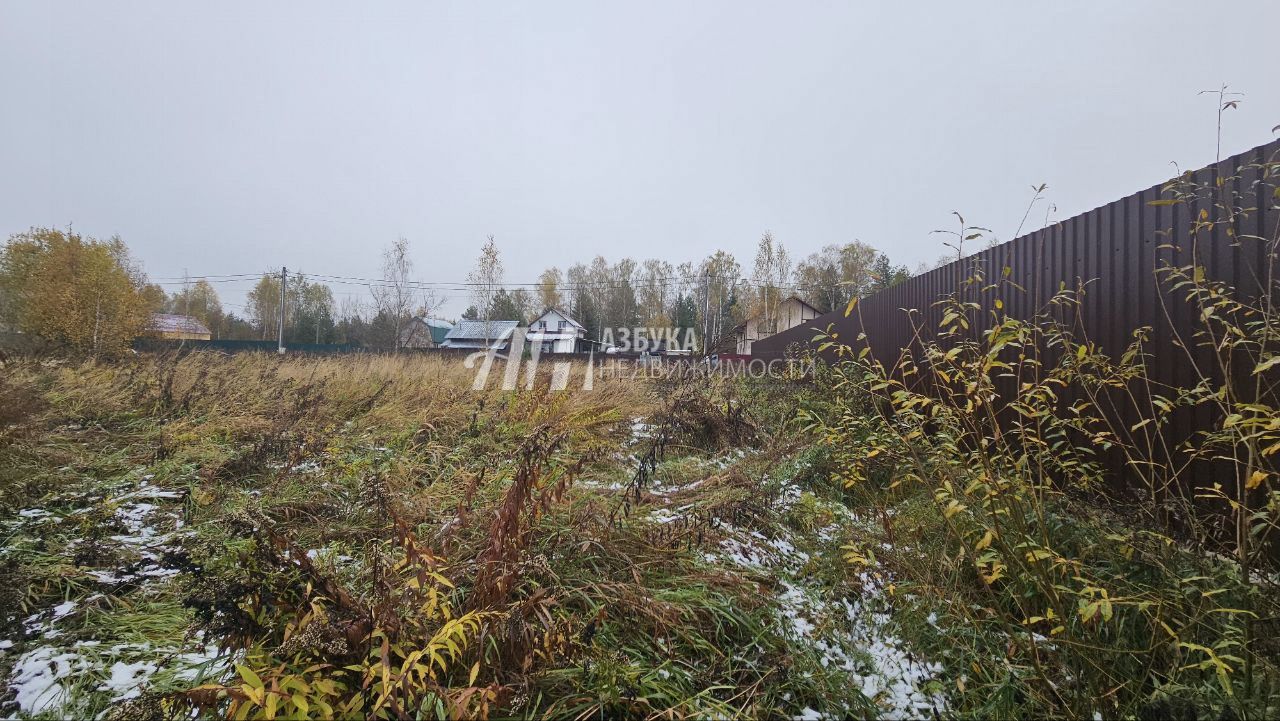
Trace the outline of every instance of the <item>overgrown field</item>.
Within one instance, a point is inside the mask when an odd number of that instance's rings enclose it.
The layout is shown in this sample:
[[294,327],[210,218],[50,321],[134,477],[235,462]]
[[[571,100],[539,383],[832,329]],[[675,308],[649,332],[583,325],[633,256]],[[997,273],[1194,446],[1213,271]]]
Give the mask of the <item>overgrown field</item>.
[[[1230,562],[1128,526],[1131,520],[1063,495],[1045,499],[1037,528],[1067,563],[995,571],[989,554],[1005,537],[964,553],[977,529],[924,484],[902,481],[920,468],[874,436],[875,415],[842,375],[823,372],[813,382],[701,380],[683,383],[600,379],[591,390],[549,391],[544,377],[529,391],[472,391],[472,373],[453,360],[367,356],[327,359],[194,355],[138,358],[118,363],[9,362],[0,374],[0,673],[7,681],[0,714],[150,719],[205,717],[776,718],[1199,715],[1274,713],[1274,667],[1261,655],[1244,687],[1233,607],[1244,593],[1255,618],[1274,614],[1275,601],[1240,583]],[[1090,579],[1092,609],[1045,615],[1044,589],[1076,587],[1071,577]],[[885,451],[854,483],[850,449]],[[1162,629],[1132,598],[1173,605]]]

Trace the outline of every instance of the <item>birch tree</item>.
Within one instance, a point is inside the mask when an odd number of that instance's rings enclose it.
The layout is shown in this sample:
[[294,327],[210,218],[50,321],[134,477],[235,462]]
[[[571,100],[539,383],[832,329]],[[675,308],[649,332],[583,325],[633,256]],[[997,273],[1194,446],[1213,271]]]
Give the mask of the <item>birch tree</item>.
[[776,332],[777,312],[778,306],[789,288],[792,274],[790,257],[782,244],[775,241],[771,233],[766,232],[758,243],[754,269],[756,289],[754,293],[753,314],[759,314],[762,318],[768,333]]
[[728,331],[747,314],[747,306],[740,294],[741,267],[732,254],[721,249],[703,260],[698,269],[696,281],[699,285],[695,295],[704,336],[703,350],[717,348]]
[[659,326],[669,322],[675,293],[675,268],[668,262],[649,258],[640,265],[637,286],[637,301],[641,309],[640,316],[642,324],[649,326]]
[[379,283],[369,286],[375,301],[375,308],[385,327],[383,333],[387,336],[383,342],[384,346],[397,353],[403,348],[405,343],[404,332],[408,322],[416,316],[428,316],[440,306],[441,300],[434,291],[422,287],[412,280],[413,263],[408,240],[401,236],[383,251],[382,277]]
[[280,276],[276,273],[265,273],[246,296],[246,308],[250,321],[262,341],[277,337],[280,312]]
[[225,333],[225,315],[218,295],[212,284],[203,278],[185,287],[168,299],[165,305],[168,312],[187,315],[196,319],[209,328],[215,339],[223,337]]
[[795,279],[802,297],[822,313],[844,308],[851,298],[864,296],[875,289],[876,265],[883,255],[869,245],[856,240],[842,245],[831,244],[812,254],[800,262],[796,270]]
[[543,271],[539,279],[538,292],[538,298],[542,306],[541,311],[550,308],[559,308],[563,301],[561,290],[563,283],[563,278],[560,270],[556,266]]
[[490,345],[493,334],[491,324],[494,319],[495,299],[502,286],[504,271],[500,255],[493,235],[489,235],[486,242],[483,246],[475,268],[468,274],[467,281],[471,290],[472,302],[479,315],[479,319],[484,323],[484,329],[486,346]]
[[147,330],[151,313],[162,309],[152,306],[151,295],[142,293],[147,286],[145,276],[130,258],[125,244],[117,237],[103,241],[53,229],[35,229],[13,236],[0,251],[0,310],[6,323],[23,331],[96,355],[122,353],[132,340]]

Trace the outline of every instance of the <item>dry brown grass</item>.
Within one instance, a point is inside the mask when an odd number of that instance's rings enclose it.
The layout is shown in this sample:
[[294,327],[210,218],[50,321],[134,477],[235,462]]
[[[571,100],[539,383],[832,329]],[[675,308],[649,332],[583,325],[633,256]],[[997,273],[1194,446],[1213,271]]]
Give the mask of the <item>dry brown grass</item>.
[[[315,602],[331,610],[339,633],[318,633],[319,642],[345,637],[351,664],[379,664],[363,654],[375,627],[408,645],[417,638],[403,629],[433,628],[396,594],[394,572],[417,547],[456,588],[444,592],[458,613],[478,613],[474,642],[440,678],[441,692],[457,700],[472,692],[514,711],[527,702],[546,710],[554,697],[570,698],[576,707],[629,708],[640,701],[608,698],[615,682],[596,679],[602,667],[631,675],[633,663],[669,664],[677,648],[708,657],[715,687],[760,682],[758,670],[721,652],[763,638],[770,610],[756,591],[732,574],[705,570],[691,543],[717,543],[709,528],[680,526],[681,542],[655,537],[646,507],[665,502],[647,491],[634,515],[615,519],[622,496],[616,490],[635,470],[632,420],[669,415],[674,391],[642,378],[599,377],[584,391],[580,364],[565,391],[550,391],[551,368],[540,371],[531,390],[502,391],[503,364],[491,368],[489,388],[473,391],[474,373],[457,358],[391,356],[285,357],[194,353],[185,357],[141,356],[121,362],[34,366],[4,376],[9,386],[26,389],[42,404],[21,423],[23,428],[42,426],[75,439],[93,436],[100,448],[44,444],[30,449],[32,468],[70,465],[74,455],[115,458],[110,475],[76,468],[78,478],[149,475],[160,486],[184,490],[184,573],[170,591],[172,603],[194,610],[196,624],[230,648],[254,652],[255,668],[264,679],[304,675],[312,660],[293,658],[287,630],[300,628]],[[741,425],[733,406],[720,397],[681,414],[679,428],[692,428],[671,452],[717,453]],[[695,500],[729,519],[751,496],[757,477],[689,465],[688,472],[712,476]],[[654,709],[674,709],[691,692],[693,678],[655,676],[644,681],[670,700],[650,702]],[[700,702],[721,708],[712,691]],[[315,565],[304,559],[311,550],[321,552]],[[49,489],[63,476],[49,471]],[[467,673],[479,661],[478,679]]]
[[[277,356],[261,354],[192,353],[180,358],[162,355],[144,356],[120,363],[85,362],[54,367],[11,365],[4,372],[14,394],[35,385],[37,376],[49,378],[51,413],[62,419],[119,419],[142,413],[154,413],[169,418],[171,436],[218,434],[249,439],[287,421],[315,427],[355,421],[375,427],[402,428],[414,425],[430,428],[468,422],[480,411],[505,410],[528,395],[498,389],[505,369],[501,361],[494,363],[486,390],[472,390],[476,370],[465,368],[460,358],[413,355]],[[657,403],[646,383],[614,378],[597,378],[591,391],[581,389],[582,364],[575,364],[571,377],[580,380],[562,391],[547,392],[550,369],[539,370],[536,397],[565,399],[575,412],[625,409],[627,415],[646,415]]]

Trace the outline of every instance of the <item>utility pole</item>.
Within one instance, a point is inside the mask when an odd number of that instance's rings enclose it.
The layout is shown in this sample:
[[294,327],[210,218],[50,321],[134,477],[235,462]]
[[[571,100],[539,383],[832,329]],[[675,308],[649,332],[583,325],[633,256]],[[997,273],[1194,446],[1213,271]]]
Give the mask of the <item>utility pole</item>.
[[278,328],[278,354],[285,354],[284,334],[286,294],[287,272],[287,267],[282,266],[280,288],[280,302]]
[[715,340],[711,347],[718,347],[721,340],[721,334],[723,330],[724,291],[724,285],[723,281],[718,288],[718,299],[716,311]]
[[703,355],[704,357],[708,355],[708,345],[710,325],[709,319],[710,309],[709,280],[709,271],[704,273],[704,334],[702,343]]

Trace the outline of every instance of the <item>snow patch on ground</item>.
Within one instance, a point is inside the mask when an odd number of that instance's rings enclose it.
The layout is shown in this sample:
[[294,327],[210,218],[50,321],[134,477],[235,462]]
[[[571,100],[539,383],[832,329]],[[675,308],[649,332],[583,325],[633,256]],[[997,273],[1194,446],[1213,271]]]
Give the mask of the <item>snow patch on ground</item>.
[[657,508],[650,512],[648,519],[659,524],[668,524],[679,520],[684,517],[682,513],[665,508]]
[[654,426],[643,419],[638,417],[632,420],[630,428],[630,437],[629,442],[634,445],[650,438],[651,437]]
[[173,649],[153,648],[146,644],[119,644],[103,650],[100,642],[89,640],[65,648],[43,645],[20,656],[15,663],[8,683],[20,711],[29,714],[52,712],[74,713],[72,687],[90,677],[97,678],[95,689],[110,693],[112,702],[136,698],[146,689],[154,675],[163,668],[172,671],[175,678],[185,682],[194,682],[203,678],[215,678],[225,674],[230,662],[212,645],[186,652]]
[[664,484],[660,480],[655,480],[648,489],[650,493],[660,496],[669,496],[678,493],[694,489],[702,484],[703,480],[697,480],[683,484]]
[[[757,531],[746,531],[721,523],[720,553],[703,554],[709,562],[726,561],[750,571],[765,572],[778,579],[778,617],[784,634],[814,650],[822,667],[840,671],[882,710],[882,717],[891,719],[925,717],[946,713],[946,696],[927,690],[929,683],[941,676],[943,666],[916,658],[894,632],[883,582],[878,576],[867,573],[860,574],[862,593],[858,599],[830,599],[820,587],[805,580],[804,568],[811,556],[795,547],[793,540],[782,534],[772,539]],[[799,489],[785,488],[780,501],[785,508],[799,498]],[[795,718],[814,719],[827,717],[808,707]],[[828,528],[825,536],[838,538],[837,528]]]
[[616,491],[621,491],[627,488],[629,484],[619,481],[604,483],[595,479],[585,478],[576,482],[586,487],[603,490]]
[[33,714],[60,709],[68,700],[68,693],[61,682],[87,669],[88,663],[77,654],[48,646],[42,646],[19,657],[12,670],[9,684],[19,708],[22,712]]
[[[706,563],[732,566],[775,581],[777,590],[776,605],[780,631],[799,646],[810,648],[823,668],[843,675],[880,709],[881,718],[896,719],[943,716],[948,712],[945,695],[932,689],[943,670],[941,664],[918,659],[895,632],[883,579],[867,572],[860,575],[861,594],[855,598],[833,598],[830,590],[809,579],[806,570],[812,559],[808,553],[796,547],[796,540],[786,529],[772,528],[769,535],[718,520],[711,524],[720,539],[717,547],[702,554]],[[858,517],[842,504],[828,504],[835,520],[809,535],[826,546],[834,546],[858,528],[874,524],[874,519]],[[645,516],[648,522],[665,525],[684,519],[695,504],[672,507],[670,497],[677,491],[695,489],[701,480],[681,486],[654,485],[651,489],[660,505]],[[801,499],[804,491],[795,483],[782,483],[771,508],[783,515]],[[809,720],[843,718],[854,711],[847,707],[824,712],[806,706],[793,718]],[[744,449],[704,461],[708,471],[723,470],[744,458]],[[649,429],[637,419],[632,426],[632,442],[638,441]],[[739,654],[750,654],[750,649],[739,649]],[[771,483],[768,477],[760,479],[763,485]]]
[[322,470],[321,464],[315,460],[308,460],[293,466],[289,468],[290,472],[304,474],[319,474]]
[[[171,677],[187,682],[224,673],[227,665],[216,647],[200,645],[192,648],[154,648],[147,644],[118,644],[106,648],[100,639],[81,640],[68,646],[55,641],[64,635],[65,622],[82,606],[103,597],[99,592],[80,600],[66,600],[26,618],[23,623],[24,652],[15,659],[7,682],[20,712],[28,714],[47,712],[74,715],[84,688],[109,693],[113,702],[138,697],[159,671],[171,672]],[[17,532],[24,526],[63,521],[106,508],[112,533],[98,539],[106,558],[129,558],[137,560],[116,563],[116,568],[81,569],[84,576],[108,587],[129,582],[139,587],[134,592],[145,592],[145,586],[181,572],[164,564],[164,554],[176,549],[181,521],[179,512],[159,504],[184,497],[185,493],[153,485],[148,475],[122,488],[118,485],[105,497],[70,491],[50,500],[50,507],[71,510],[25,509],[3,525]],[[20,639],[0,640],[0,655],[7,655]],[[71,550],[89,541],[72,539]]]
[[779,596],[783,615],[791,617],[797,639],[809,641],[821,656],[822,666],[842,669],[864,694],[882,708],[887,718],[912,718],[946,712],[946,703],[944,695],[926,690],[926,686],[942,674],[942,664],[920,660],[909,652],[905,644],[893,631],[890,614],[881,609],[887,608],[881,583],[866,572],[861,577],[863,593],[859,599],[839,599],[834,603],[817,598],[804,586],[782,582],[786,590]]
[[141,694],[143,687],[157,668],[154,664],[143,662],[127,663],[123,661],[117,661],[110,667],[110,676],[103,684],[99,686],[99,690],[108,691],[113,694],[113,701],[117,701],[135,698]]

